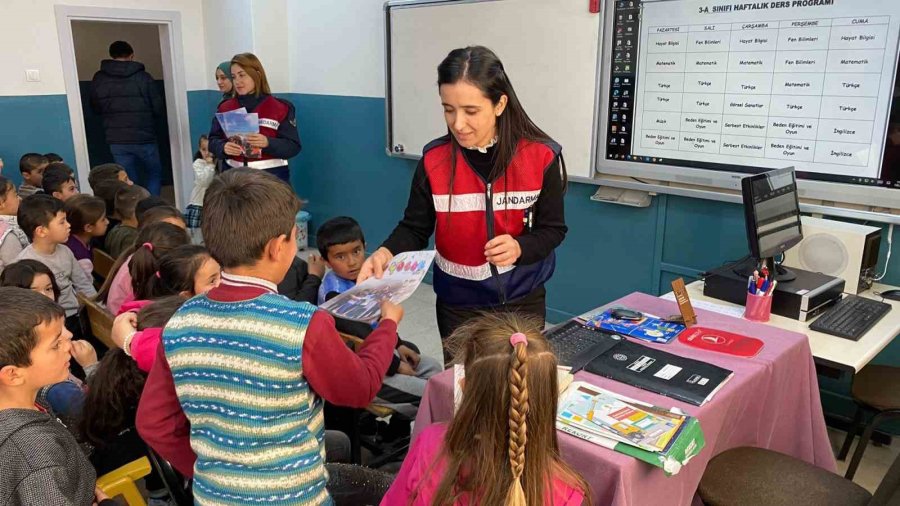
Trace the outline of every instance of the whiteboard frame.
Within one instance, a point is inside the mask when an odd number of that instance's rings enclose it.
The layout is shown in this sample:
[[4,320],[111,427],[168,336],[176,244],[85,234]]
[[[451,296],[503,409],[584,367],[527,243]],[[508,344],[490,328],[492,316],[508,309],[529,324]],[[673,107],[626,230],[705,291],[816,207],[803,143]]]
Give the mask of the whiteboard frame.
[[[390,157],[414,160],[419,160],[423,155],[412,154],[394,150],[392,102],[392,67],[391,22],[390,15],[392,9],[414,8],[432,4],[464,4],[501,1],[500,0],[387,0],[383,5],[385,38],[385,153]],[[591,129],[591,136],[589,160],[589,175],[585,176],[568,174],[568,181],[598,185],[596,161],[599,155],[598,151],[599,147],[598,143],[599,135],[597,128],[601,117],[600,113],[601,89],[601,77],[603,57],[602,53],[604,37],[605,22],[601,16],[598,36],[597,58],[594,63],[595,67],[595,77],[593,99],[593,117]]]
[[[596,140],[594,181],[601,180],[605,186],[612,182],[615,187],[635,189],[629,181],[626,187],[619,181],[608,179],[609,175],[653,180],[677,184],[705,186],[708,190],[681,189],[677,194],[708,199],[719,190],[741,190],[741,178],[751,174],[685,167],[671,165],[607,160],[605,156],[605,145],[601,148],[600,139],[609,127],[607,114],[602,114],[595,128]],[[804,179],[798,179],[798,192],[802,199],[819,200],[836,203],[867,206],[874,208],[900,209],[900,189],[829,182]],[[601,61],[598,76],[601,87],[599,101],[608,101],[610,83],[611,55],[615,1],[607,1],[604,6],[599,57]],[[642,189],[653,192],[675,193],[665,184],[644,184]],[[872,219],[872,214],[882,216],[889,222],[895,220],[896,216],[884,213],[861,212],[860,219]],[[896,71],[892,83],[892,90],[897,82]],[[723,191],[723,196],[722,201],[730,200]],[[900,44],[900,39],[895,44]]]

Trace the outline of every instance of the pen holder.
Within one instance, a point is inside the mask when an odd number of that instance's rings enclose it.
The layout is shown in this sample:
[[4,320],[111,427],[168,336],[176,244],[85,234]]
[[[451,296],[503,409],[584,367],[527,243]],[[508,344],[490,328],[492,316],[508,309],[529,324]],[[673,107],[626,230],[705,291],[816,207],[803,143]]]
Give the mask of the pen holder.
[[748,293],[747,294],[744,316],[745,319],[758,322],[768,322],[771,314],[772,296],[767,296]]

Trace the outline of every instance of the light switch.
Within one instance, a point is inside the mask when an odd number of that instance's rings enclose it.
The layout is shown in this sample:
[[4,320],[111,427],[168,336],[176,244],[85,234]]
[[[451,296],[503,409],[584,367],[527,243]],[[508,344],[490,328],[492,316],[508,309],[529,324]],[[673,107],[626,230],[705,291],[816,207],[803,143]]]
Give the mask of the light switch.
[[40,75],[39,70],[35,69],[30,69],[25,71],[26,75],[26,82],[40,82]]

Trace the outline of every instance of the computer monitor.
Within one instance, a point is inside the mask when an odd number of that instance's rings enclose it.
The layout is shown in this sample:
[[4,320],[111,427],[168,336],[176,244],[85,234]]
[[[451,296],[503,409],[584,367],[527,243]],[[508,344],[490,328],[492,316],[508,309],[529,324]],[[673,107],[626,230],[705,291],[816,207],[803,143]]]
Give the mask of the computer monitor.
[[[803,239],[795,174],[793,167],[766,172],[742,178],[742,190],[748,243],[753,266],[764,260],[769,267],[774,269],[774,259]],[[789,270],[777,266],[776,279],[785,281],[795,278]],[[745,266],[742,270],[742,274],[752,274],[752,270]]]

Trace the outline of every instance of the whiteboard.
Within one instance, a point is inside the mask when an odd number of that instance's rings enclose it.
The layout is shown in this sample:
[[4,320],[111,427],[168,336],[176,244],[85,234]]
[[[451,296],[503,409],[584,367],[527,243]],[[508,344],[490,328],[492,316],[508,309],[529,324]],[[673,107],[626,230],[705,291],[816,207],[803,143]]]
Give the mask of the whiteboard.
[[569,176],[592,177],[598,90],[598,56],[601,15],[589,13],[587,1],[560,0],[475,0],[471,1],[391,2],[385,5],[387,54],[386,63],[387,152],[394,156],[418,158],[428,142],[447,133],[437,87],[437,66],[452,49],[473,45],[487,46],[499,56],[521,102],[532,120],[562,146]]
[[[807,176],[798,183],[801,198],[850,204],[898,208],[900,190],[881,183],[882,161],[889,110],[894,99],[900,28],[900,0],[785,0],[766,2],[734,2],[719,0],[631,0],[607,3],[601,86],[602,103],[610,104],[598,120],[597,173],[634,178],[727,189],[740,189],[740,178],[748,173],[791,166]],[[633,23],[630,12],[639,10]],[[627,58],[619,59],[623,47]]]

